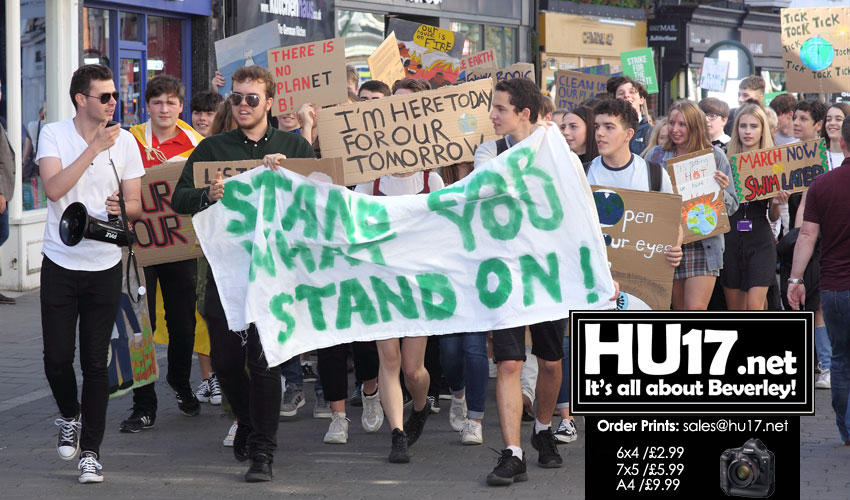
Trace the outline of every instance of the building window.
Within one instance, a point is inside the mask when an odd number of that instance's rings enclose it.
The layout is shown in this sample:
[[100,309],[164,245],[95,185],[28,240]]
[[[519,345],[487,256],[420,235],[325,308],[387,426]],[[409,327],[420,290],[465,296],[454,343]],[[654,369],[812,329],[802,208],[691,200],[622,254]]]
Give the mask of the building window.
[[180,41],[182,37],[182,23],[180,19],[155,16],[148,16],[147,27],[147,45],[148,49],[147,76],[151,78],[159,74],[168,74],[182,80],[182,54]]
[[384,39],[385,16],[380,14],[338,9],[336,17],[336,36],[345,38],[345,51],[346,63],[354,66],[360,76],[360,84],[371,79],[367,58],[372,55]]
[[452,22],[449,28],[453,31],[462,33],[466,35],[466,41],[464,46],[463,55],[475,54],[484,49],[481,47],[482,31],[482,25],[458,22]]
[[110,52],[110,11],[102,9],[84,8],[83,19],[83,64],[101,64],[106,66],[110,66],[112,59]]
[[516,29],[499,26],[485,26],[484,49],[494,49],[496,54],[497,66],[503,68],[511,65],[516,62]]

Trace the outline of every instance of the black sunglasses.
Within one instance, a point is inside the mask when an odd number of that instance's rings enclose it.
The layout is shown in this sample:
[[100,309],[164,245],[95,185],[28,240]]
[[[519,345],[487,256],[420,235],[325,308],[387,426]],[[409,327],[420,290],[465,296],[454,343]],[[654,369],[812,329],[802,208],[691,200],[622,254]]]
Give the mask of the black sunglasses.
[[95,98],[100,100],[101,104],[107,104],[110,100],[110,98],[114,98],[117,103],[120,95],[118,91],[110,93],[104,93],[99,96],[95,96],[84,94],[86,97]]
[[258,107],[262,99],[259,95],[255,94],[250,94],[244,95],[240,93],[236,92],[232,92],[229,97],[232,105],[237,106],[242,102],[243,97],[248,105],[253,108]]

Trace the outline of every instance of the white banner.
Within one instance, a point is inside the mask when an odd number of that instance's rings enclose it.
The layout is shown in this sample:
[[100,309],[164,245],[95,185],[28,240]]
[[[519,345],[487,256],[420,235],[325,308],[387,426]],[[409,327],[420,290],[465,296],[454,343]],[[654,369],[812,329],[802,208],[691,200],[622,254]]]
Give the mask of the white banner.
[[196,234],[213,271],[230,330],[244,330],[249,323],[256,323],[269,365],[276,365],[302,352],[347,342],[507,328],[567,317],[571,309],[613,309],[614,290],[594,201],[580,163],[555,127],[546,132],[542,129],[451,187],[429,194],[387,197],[368,196],[282,170],[255,169],[226,180],[225,198],[193,217]]

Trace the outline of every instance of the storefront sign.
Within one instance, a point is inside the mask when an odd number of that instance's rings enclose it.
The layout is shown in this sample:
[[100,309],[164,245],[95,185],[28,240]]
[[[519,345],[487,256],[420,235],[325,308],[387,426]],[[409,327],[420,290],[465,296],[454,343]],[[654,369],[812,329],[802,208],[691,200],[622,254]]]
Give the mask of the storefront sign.
[[748,202],[775,197],[781,189],[792,193],[804,191],[812,184],[817,176],[829,171],[828,154],[824,139],[794,143],[777,147],[733,155],[729,157],[736,192],[740,202]]
[[333,38],[335,17],[334,0],[238,0],[238,12],[228,12],[235,25],[235,33],[239,33],[261,25],[270,21],[277,21],[280,37],[279,47],[307,42]]
[[493,86],[490,79],[483,80],[417,93],[394,96],[372,101],[366,101],[318,110],[319,136],[324,158],[341,157],[344,163],[346,186],[369,181],[384,175],[434,168],[472,160],[478,144],[497,139],[489,115],[492,108]]
[[617,309],[638,309],[669,310],[674,270],[666,258],[664,252],[677,244],[679,221],[677,215],[681,202],[681,197],[677,195],[629,190],[599,186],[591,186],[606,246],[612,277],[619,283],[621,292],[617,305]]
[[269,68],[275,77],[276,92],[271,111],[276,116],[292,112],[297,112],[304,103],[312,103],[315,108],[342,103],[348,99],[344,38],[333,39],[283,47],[268,51]]
[[556,91],[555,100],[555,105],[556,109],[566,109],[571,110],[578,106],[584,101],[598,94],[607,92],[606,85],[609,77],[600,75],[580,73],[575,71],[557,71],[555,77],[555,87]]
[[391,18],[387,30],[395,32],[398,41],[399,51],[408,77],[416,79],[427,80],[433,88],[439,88],[456,82],[459,75],[463,48],[466,37],[463,33],[448,30],[428,25],[403,20],[396,18]]
[[723,191],[713,177],[717,168],[713,148],[699,151],[667,160],[667,170],[670,175],[674,190],[682,197],[681,214],[681,223],[684,236],[683,243],[689,243],[728,232],[731,228],[726,210]]
[[614,37],[613,33],[600,32],[592,31],[585,31],[582,35],[582,41],[584,44],[605,45],[613,45],[614,41]]
[[659,89],[654,63],[652,48],[645,48],[621,53],[621,61],[624,75],[628,76],[644,85],[649,94],[653,94],[658,93]]
[[647,22],[647,45],[650,47],[664,47],[679,48],[682,38],[682,29],[681,21],[676,18],[663,18],[661,19],[654,19]]
[[718,92],[724,92],[726,87],[727,77],[729,69],[729,61],[726,61],[707,57],[703,59],[703,65],[700,74],[700,88]]
[[392,31],[367,60],[372,80],[382,81],[391,88],[395,81],[402,79],[406,77],[404,66],[402,65],[396,37]]
[[781,14],[782,29],[781,40],[785,69],[787,90],[793,92],[838,92],[850,90],[850,38],[846,35],[850,24],[850,7],[832,7],[828,8],[782,9]]

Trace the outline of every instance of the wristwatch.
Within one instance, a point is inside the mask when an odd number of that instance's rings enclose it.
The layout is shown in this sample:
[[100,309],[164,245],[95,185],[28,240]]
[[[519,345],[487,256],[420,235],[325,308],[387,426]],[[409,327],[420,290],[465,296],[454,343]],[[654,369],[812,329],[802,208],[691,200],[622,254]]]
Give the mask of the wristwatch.
[[787,281],[788,284],[804,284],[804,280],[801,278],[788,278]]

